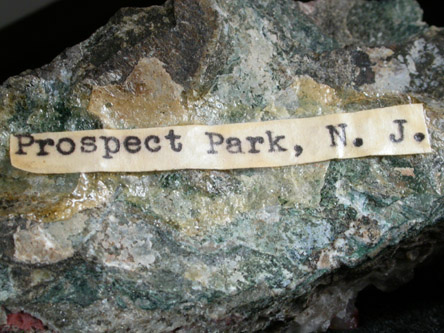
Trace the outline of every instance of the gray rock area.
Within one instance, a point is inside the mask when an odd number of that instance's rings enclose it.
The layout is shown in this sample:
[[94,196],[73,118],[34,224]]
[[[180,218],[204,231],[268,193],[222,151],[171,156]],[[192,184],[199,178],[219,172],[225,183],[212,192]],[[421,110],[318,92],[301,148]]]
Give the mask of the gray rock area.
[[[333,323],[353,324],[353,303],[358,292],[370,284],[387,291],[410,280],[414,267],[425,260],[443,240],[444,210],[444,30],[422,23],[422,10],[414,0],[375,1],[320,0],[304,3],[287,0],[185,0],[168,2],[162,7],[122,9],[87,40],[65,51],[46,66],[9,78],[0,89],[0,326],[6,322],[7,314],[24,312],[40,320],[50,330],[65,332],[184,332],[325,331]],[[9,157],[9,138],[11,134],[108,128],[134,128],[189,124],[215,124],[306,117],[376,108],[409,103],[423,103],[434,153],[424,155],[362,158],[279,168],[220,171],[193,170],[169,172],[35,175],[11,167]]]

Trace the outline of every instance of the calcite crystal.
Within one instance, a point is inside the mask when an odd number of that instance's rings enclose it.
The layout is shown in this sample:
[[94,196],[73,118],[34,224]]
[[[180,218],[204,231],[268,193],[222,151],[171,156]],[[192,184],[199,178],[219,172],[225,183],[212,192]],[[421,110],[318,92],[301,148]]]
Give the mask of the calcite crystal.
[[[176,0],[159,7],[122,9],[87,40],[65,51],[48,65],[8,79],[0,88],[0,325],[8,314],[24,312],[42,321],[48,329],[66,332],[169,332],[292,330],[307,332],[327,329],[331,322],[346,318],[358,291],[371,283],[384,290],[393,288],[411,277],[412,269],[432,252],[435,245],[443,239],[444,209],[444,30],[421,22],[422,11],[414,0],[375,1],[317,0],[312,2],[239,0]],[[15,169],[10,165],[8,144],[10,134],[107,128],[130,128],[190,124],[215,124],[305,117],[383,107],[408,103],[423,103],[434,152],[426,155],[363,158],[278,168],[224,171],[193,170],[172,172],[36,175]]]

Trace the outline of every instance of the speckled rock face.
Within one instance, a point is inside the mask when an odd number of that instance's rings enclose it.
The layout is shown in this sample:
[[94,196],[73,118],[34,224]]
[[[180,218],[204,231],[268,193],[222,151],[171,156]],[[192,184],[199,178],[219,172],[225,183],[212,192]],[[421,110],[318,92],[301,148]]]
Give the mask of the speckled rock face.
[[[165,6],[142,9],[122,9],[88,40],[67,50],[47,66],[10,78],[0,88],[0,301],[2,315],[23,311],[39,319],[50,329],[71,332],[135,331],[152,332],[248,331],[297,329],[303,332],[327,329],[334,318],[345,318],[356,293],[370,283],[387,290],[408,278],[413,267],[427,256],[442,233],[444,211],[444,30],[421,23],[421,10],[414,0],[375,1],[319,0],[301,4],[290,0],[266,1],[184,0],[167,2]],[[228,171],[185,171],[124,174],[110,173],[58,175],[34,175],[10,167],[8,139],[10,134],[102,128],[130,128],[190,124],[215,124],[305,117],[361,110],[407,103],[424,103],[434,153],[426,155],[345,160],[290,167]]]

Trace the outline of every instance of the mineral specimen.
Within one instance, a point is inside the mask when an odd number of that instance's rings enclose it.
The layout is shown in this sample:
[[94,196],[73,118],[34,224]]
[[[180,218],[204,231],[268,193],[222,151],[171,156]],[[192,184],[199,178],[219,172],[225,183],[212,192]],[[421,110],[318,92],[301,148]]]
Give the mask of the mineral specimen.
[[[49,329],[67,332],[140,331],[151,332],[248,331],[293,329],[305,332],[328,329],[331,321],[345,318],[358,291],[371,284],[387,290],[410,278],[413,267],[426,258],[443,236],[444,194],[444,30],[421,23],[421,10],[414,0],[375,1],[317,0],[312,2],[239,0],[176,0],[159,7],[122,9],[89,39],[65,51],[48,65],[8,79],[0,88],[0,324],[20,313],[40,321]],[[106,128],[129,128],[188,124],[217,124],[303,117],[376,108],[408,103],[424,103],[434,153],[425,155],[363,158],[289,167],[228,171],[178,171],[174,172],[35,175],[15,169],[9,164],[9,134]]]

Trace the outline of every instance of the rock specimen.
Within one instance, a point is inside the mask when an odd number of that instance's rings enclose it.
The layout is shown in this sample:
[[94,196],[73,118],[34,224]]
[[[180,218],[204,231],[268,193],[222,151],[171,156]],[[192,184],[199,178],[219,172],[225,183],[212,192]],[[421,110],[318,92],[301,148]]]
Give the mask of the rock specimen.
[[[67,50],[47,66],[10,78],[0,88],[0,298],[2,322],[8,314],[26,313],[53,330],[100,332],[143,331],[147,332],[247,331],[297,329],[305,332],[328,329],[330,322],[346,318],[358,291],[371,284],[387,290],[410,278],[413,267],[429,255],[441,237],[444,219],[444,57],[444,30],[421,23],[421,10],[414,0],[375,1],[317,0],[313,2],[237,0],[168,1],[163,7],[123,9],[87,40]],[[172,172],[35,175],[12,168],[9,161],[9,134],[108,128],[127,128],[190,124],[214,124],[304,117],[361,110],[407,103],[424,103],[434,153],[425,155],[363,158],[289,167],[219,172],[194,170]]]

